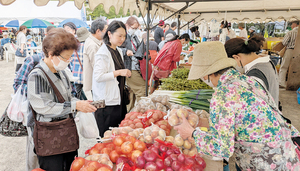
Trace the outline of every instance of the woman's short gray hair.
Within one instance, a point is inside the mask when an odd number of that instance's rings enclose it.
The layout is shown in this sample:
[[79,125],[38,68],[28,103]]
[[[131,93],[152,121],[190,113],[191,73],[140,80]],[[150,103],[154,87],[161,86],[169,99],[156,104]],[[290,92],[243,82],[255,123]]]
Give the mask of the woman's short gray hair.
[[106,24],[107,26],[107,22],[106,21],[102,19],[98,19],[98,20],[93,21],[91,25],[91,33],[94,34],[95,34],[98,29],[101,31],[103,31],[103,30],[105,26]]

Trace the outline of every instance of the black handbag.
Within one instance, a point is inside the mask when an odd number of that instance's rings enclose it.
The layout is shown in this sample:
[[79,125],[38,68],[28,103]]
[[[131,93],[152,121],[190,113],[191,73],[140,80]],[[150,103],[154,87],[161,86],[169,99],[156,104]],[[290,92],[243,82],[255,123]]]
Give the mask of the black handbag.
[[124,99],[125,105],[128,105],[130,102],[130,92],[131,88],[129,86],[125,85],[124,90]]

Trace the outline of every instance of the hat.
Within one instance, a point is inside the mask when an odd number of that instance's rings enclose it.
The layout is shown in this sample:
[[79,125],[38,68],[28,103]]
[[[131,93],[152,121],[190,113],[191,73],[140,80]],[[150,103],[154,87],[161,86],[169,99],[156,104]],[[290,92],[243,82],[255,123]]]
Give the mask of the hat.
[[3,35],[8,35],[8,33],[7,32],[3,32]]
[[234,67],[236,66],[236,62],[233,58],[228,58],[225,49],[224,45],[221,42],[217,41],[214,41],[210,42],[204,42],[199,44],[195,46],[193,60],[191,68],[189,74],[188,80],[195,80],[214,73],[220,70],[224,69],[228,67]]
[[255,31],[255,27],[253,26],[252,26],[249,28],[249,32],[251,30]]
[[168,33],[166,36],[165,40],[166,38],[166,42],[167,41],[171,40],[174,36],[172,33]]
[[32,36],[31,35],[27,35],[27,38],[26,36],[27,40],[32,39]]
[[160,20],[159,23],[160,26],[163,26],[164,24],[164,20]]
[[76,35],[77,33],[77,38],[79,42],[83,42],[88,38],[90,34],[88,30],[86,29],[88,28],[82,27],[78,29]]
[[75,34],[77,29],[77,28],[75,24],[71,22],[68,22],[64,24],[63,27],[65,26],[69,26],[71,29],[75,30]]

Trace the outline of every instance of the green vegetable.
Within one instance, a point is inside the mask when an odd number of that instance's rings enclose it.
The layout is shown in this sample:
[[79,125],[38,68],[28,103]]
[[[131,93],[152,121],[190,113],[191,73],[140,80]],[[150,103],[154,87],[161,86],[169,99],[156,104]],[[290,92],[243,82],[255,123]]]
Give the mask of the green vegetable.
[[155,91],[155,94],[163,95],[167,95],[170,96],[170,102],[176,103],[181,105],[190,107],[194,110],[206,110],[208,113],[210,104],[210,100],[212,97],[213,92],[214,94],[214,90],[210,89],[201,89],[199,93],[199,90],[181,91],[171,91],[159,90]]
[[200,79],[196,80],[187,80],[189,73],[190,70],[185,68],[178,68],[180,69],[176,69],[171,72],[172,73],[170,77],[168,78],[161,79],[162,83],[162,84],[159,89],[166,90],[178,91],[187,90],[208,89],[211,89],[211,87],[210,87]]

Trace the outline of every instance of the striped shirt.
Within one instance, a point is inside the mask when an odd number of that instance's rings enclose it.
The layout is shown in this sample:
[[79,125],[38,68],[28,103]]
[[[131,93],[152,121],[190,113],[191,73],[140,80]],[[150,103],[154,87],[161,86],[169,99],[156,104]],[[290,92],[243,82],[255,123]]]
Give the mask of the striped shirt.
[[286,46],[287,49],[293,49],[295,47],[295,43],[297,36],[298,31],[298,27],[295,27],[295,28],[287,33],[284,38],[282,42],[284,46]]
[[83,65],[83,56],[84,44],[86,43],[82,42],[79,45],[78,52],[77,50],[78,56],[78,57],[77,58],[77,54],[74,52],[72,56],[72,58],[70,64],[71,70],[73,74],[74,77],[79,77],[79,80],[75,81],[76,84],[83,84],[83,71],[81,66],[80,65],[78,58],[79,57],[80,60],[82,65]]

